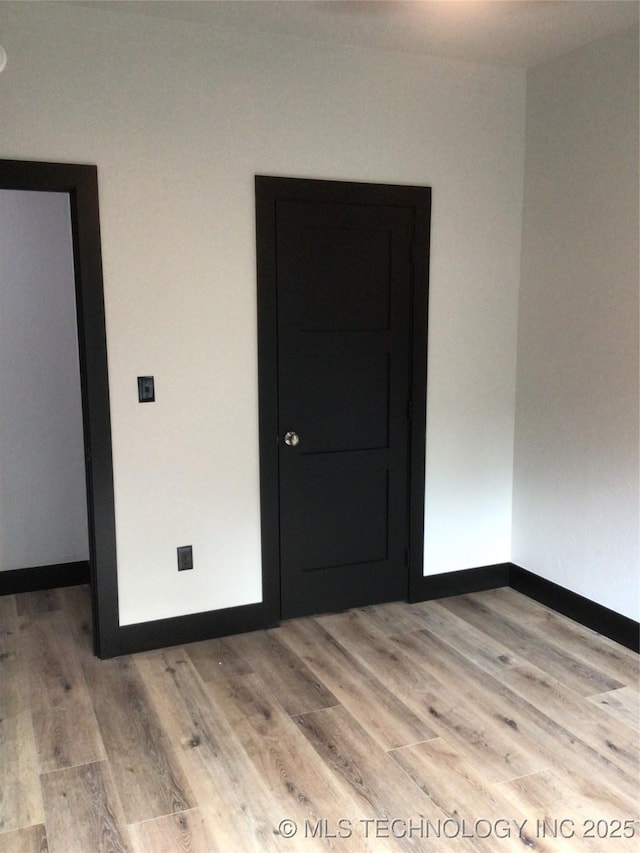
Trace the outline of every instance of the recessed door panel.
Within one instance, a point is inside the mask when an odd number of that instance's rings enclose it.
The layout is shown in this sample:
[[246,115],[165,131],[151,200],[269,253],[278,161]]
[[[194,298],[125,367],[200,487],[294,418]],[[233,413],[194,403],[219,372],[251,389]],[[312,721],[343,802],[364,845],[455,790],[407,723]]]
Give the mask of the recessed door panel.
[[287,565],[295,565],[298,572],[321,571],[334,566],[344,566],[347,572],[350,565],[387,561],[388,554],[388,471],[384,463],[372,465],[369,458],[347,459],[341,454],[333,454],[331,459],[313,457],[299,460],[299,464],[293,466],[288,482],[289,487],[282,495],[281,513],[287,518],[289,534],[283,541],[282,556]]
[[283,401],[283,411],[301,437],[300,449],[303,454],[337,452],[362,449],[387,449],[389,438],[389,415],[390,355],[385,341],[354,339],[358,336],[340,334],[329,339],[321,333],[292,336],[289,346],[281,346],[282,361],[288,366],[282,368],[281,383],[288,396],[288,402]]
[[312,220],[307,205],[290,202],[282,217],[283,221],[294,219],[289,252],[280,258],[280,270],[283,277],[283,297],[289,301],[291,311],[304,330],[385,330],[389,328],[390,314],[390,259],[392,234],[385,228],[366,227],[353,219],[343,227],[322,226]]

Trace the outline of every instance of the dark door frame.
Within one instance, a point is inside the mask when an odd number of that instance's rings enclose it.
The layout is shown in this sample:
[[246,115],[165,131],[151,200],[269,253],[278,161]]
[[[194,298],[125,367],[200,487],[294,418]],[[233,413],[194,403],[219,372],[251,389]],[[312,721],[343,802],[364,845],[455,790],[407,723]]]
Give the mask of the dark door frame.
[[257,273],[260,485],[262,552],[263,605],[266,626],[276,625],[280,620],[280,566],[278,410],[277,260],[275,251],[276,213],[279,198],[320,202],[377,204],[410,208],[413,212],[413,237],[412,338],[409,470],[409,542],[407,600],[418,600],[423,582],[425,479],[427,333],[431,189],[424,187],[260,176],[255,177]]
[[8,160],[0,160],[0,189],[64,192],[69,194],[73,245],[77,320],[86,471],[94,652],[101,658],[117,654],[118,612],[115,520],[109,394],[98,198],[97,168],[92,165],[69,164]]

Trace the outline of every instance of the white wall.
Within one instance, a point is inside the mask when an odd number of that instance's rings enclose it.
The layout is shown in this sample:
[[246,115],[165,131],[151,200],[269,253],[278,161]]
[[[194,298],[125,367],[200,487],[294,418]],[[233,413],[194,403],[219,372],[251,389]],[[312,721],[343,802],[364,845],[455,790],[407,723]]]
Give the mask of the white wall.
[[[524,152],[524,72],[443,60],[426,60],[368,50],[244,36],[184,23],[59,4],[0,5],[2,40],[10,60],[0,80],[0,152],[3,157],[89,162],[98,164],[113,435],[121,624],[255,602],[261,599],[258,464],[255,251],[253,177],[255,173],[432,185],[433,213],[428,399],[426,573],[434,573],[509,560],[510,548],[516,333]],[[137,404],[136,375],[156,375],[156,404]],[[194,549],[195,571],[177,574],[175,546],[191,543]]]
[[87,512],[73,261],[69,197],[66,193],[37,193],[0,190],[0,571],[88,560]]
[[528,75],[525,194],[518,354],[514,494],[513,561],[531,571],[634,619],[639,619],[639,430],[638,111],[638,32],[633,30],[600,41],[531,71]]

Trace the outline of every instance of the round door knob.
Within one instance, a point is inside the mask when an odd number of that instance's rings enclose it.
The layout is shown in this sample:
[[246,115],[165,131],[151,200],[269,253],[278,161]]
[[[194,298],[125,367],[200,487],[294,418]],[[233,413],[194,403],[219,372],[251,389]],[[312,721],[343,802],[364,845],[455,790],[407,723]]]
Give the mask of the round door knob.
[[285,444],[289,446],[294,447],[299,444],[300,439],[297,433],[293,431],[289,431],[285,433],[284,440]]

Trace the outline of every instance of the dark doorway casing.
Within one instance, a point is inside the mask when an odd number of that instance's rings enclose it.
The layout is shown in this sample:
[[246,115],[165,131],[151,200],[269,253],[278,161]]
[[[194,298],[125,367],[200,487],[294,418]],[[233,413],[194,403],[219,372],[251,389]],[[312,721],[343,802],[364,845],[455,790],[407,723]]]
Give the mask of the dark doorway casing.
[[114,497],[110,414],[98,196],[97,168],[93,165],[71,164],[9,160],[0,160],[0,189],[31,191],[65,192],[69,194],[73,245],[77,319],[87,490],[91,592],[92,598],[94,652],[100,657],[109,657],[118,653],[118,605]]

